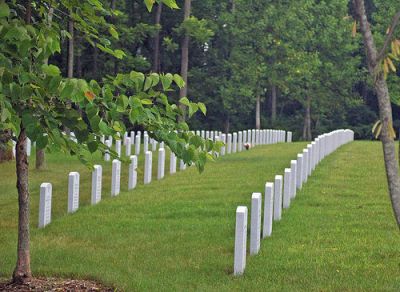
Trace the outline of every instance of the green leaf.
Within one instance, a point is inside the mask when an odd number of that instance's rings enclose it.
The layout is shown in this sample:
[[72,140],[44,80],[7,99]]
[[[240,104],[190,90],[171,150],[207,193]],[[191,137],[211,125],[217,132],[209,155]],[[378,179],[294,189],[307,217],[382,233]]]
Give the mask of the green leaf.
[[118,33],[113,26],[110,26],[109,28],[109,32],[115,39],[119,39],[119,35]]
[[175,9],[179,9],[179,7],[176,2],[175,0],[162,0],[162,2],[170,8]]
[[92,153],[94,153],[98,148],[98,142],[96,141],[92,141],[88,143],[87,142],[88,150]]
[[43,64],[41,67],[42,70],[46,75],[51,76],[59,76],[61,73],[60,69],[56,66],[55,65],[51,65]]
[[8,17],[10,13],[10,10],[7,4],[2,1],[0,3],[0,18]]
[[183,88],[185,85],[185,83],[181,76],[177,74],[175,74],[174,73],[173,78],[175,82],[179,88]]
[[153,104],[152,100],[148,99],[141,99],[141,103],[144,105],[152,105]]
[[198,107],[205,116],[207,111],[205,104],[201,102],[199,102],[197,103]]
[[144,2],[149,12],[151,12],[153,6],[155,2],[155,0],[144,0]]
[[186,98],[188,97],[183,97],[179,100],[179,104],[180,103],[189,107],[190,107],[190,101]]
[[168,73],[164,75],[160,75],[160,77],[163,89],[165,91],[169,89],[173,81],[173,75],[169,73]]

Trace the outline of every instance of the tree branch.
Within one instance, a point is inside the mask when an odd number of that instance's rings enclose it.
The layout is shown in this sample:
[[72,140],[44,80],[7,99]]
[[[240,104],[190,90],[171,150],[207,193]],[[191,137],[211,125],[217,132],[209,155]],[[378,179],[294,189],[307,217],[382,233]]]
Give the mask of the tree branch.
[[385,39],[384,45],[383,46],[378,55],[377,62],[378,63],[383,59],[385,52],[391,41],[396,27],[399,23],[400,19],[400,11],[398,11],[393,18],[392,22],[389,28],[389,31]]

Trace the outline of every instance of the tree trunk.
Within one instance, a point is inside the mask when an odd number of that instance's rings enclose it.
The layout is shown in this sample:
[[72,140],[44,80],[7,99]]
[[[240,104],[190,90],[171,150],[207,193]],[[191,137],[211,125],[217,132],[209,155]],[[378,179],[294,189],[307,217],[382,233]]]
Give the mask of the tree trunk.
[[82,55],[81,40],[80,36],[77,36],[75,40],[75,43],[77,48],[76,65],[76,76],[79,78],[81,78],[83,74],[82,73]]
[[[378,97],[379,113],[382,126],[380,137],[382,143],[385,166],[390,197],[395,217],[399,228],[400,228],[400,186],[399,167],[396,158],[396,154],[394,138],[390,136],[389,128],[393,126],[392,119],[392,111],[387,84],[380,66],[381,60],[379,57],[373,37],[370,26],[367,19],[365,8],[363,0],[355,0],[354,2],[359,22],[367,57],[368,69],[374,83],[374,88]],[[390,28],[394,30],[394,26]]]
[[304,122],[303,131],[303,139],[307,141],[309,141],[312,139],[311,128],[311,97],[309,96],[307,96],[306,105]]
[[[154,48],[153,67],[153,72],[159,73],[160,71],[160,30],[158,30],[154,38]],[[162,7],[162,3],[159,3],[157,9],[155,19],[155,25],[160,26],[161,20]]]
[[261,125],[260,110],[261,106],[260,105],[261,101],[260,103],[260,96],[261,95],[257,94],[256,101],[256,129],[261,129]]
[[98,49],[96,45],[96,42],[95,45],[93,48],[93,60],[92,77],[93,79],[97,79],[98,65]]
[[226,134],[228,134],[230,130],[230,120],[228,115],[225,119],[224,128]]
[[271,123],[273,126],[276,120],[277,104],[277,97],[276,86],[277,85],[273,84],[271,86]]
[[38,170],[45,169],[46,165],[45,164],[45,153],[44,149],[36,149],[36,155],[35,168]]
[[[179,98],[185,97],[187,96],[188,80],[188,74],[189,52],[189,35],[185,34],[185,35],[182,42],[181,53],[181,76],[183,79],[185,83],[185,85],[180,89]],[[190,17],[191,5],[191,0],[185,0],[184,5],[184,21],[188,19]],[[180,121],[185,120],[185,114],[184,112],[185,106],[181,104],[179,106],[183,112],[183,114]]]
[[25,131],[21,123],[21,129],[16,146],[16,166],[17,184],[19,208],[18,219],[18,236],[17,259],[16,267],[13,273],[13,282],[18,283],[24,283],[30,280],[31,276],[30,261],[30,244],[29,221],[29,202],[28,179],[28,163],[26,149],[26,141],[27,137]]
[[70,37],[68,41],[68,65],[67,76],[68,78],[72,78],[73,77],[74,65],[74,22],[71,20],[69,20],[68,23],[68,31],[70,35]]

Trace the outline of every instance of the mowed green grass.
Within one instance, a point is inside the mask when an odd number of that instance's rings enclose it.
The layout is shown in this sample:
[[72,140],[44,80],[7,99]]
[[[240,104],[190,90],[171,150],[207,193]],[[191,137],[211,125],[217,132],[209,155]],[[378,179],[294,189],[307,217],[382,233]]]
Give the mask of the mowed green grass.
[[[127,193],[127,165],[123,166],[121,187],[123,192],[116,198],[110,198],[110,183],[111,163],[103,163],[103,199],[97,206],[90,206],[90,172],[73,159],[57,154],[48,155],[48,170],[37,172],[32,170],[30,175],[31,207],[32,267],[34,275],[94,279],[124,291],[153,290],[211,290],[215,291],[250,290],[318,291],[369,290],[400,291],[400,235],[394,220],[387,192],[381,146],[376,142],[354,142],[344,146],[321,162],[278,223],[274,223],[272,237],[262,240],[260,255],[248,257],[245,275],[241,277],[232,277],[235,218],[235,210],[238,205],[246,205],[250,208],[251,192],[263,192],[265,182],[272,181],[276,174],[281,174],[305,144],[297,143],[262,146],[242,153],[226,156],[213,163],[208,164],[204,173],[199,175],[194,167],[144,186],[140,173],[138,188]],[[14,167],[8,163],[0,165],[0,276],[10,277],[16,259],[17,199]],[[53,183],[53,222],[44,229],[37,229],[39,186],[44,180]],[[79,171],[81,175],[81,207],[75,214],[67,215],[67,175],[69,171]],[[156,170],[156,159],[153,160],[153,174]]]

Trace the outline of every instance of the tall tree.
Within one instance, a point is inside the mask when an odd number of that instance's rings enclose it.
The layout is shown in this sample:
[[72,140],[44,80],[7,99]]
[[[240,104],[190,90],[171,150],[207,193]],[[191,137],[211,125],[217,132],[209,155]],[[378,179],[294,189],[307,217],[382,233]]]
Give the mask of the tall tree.
[[[181,67],[180,74],[182,77],[185,83],[185,85],[180,89],[179,96],[180,99],[187,96],[188,86],[188,78],[189,56],[189,45],[190,37],[188,32],[185,32],[182,42],[181,47]],[[184,22],[188,20],[190,16],[191,10],[191,0],[185,0],[184,3]],[[184,105],[180,103],[180,107],[183,111],[184,109]],[[183,114],[183,119],[185,119],[185,117]]]

